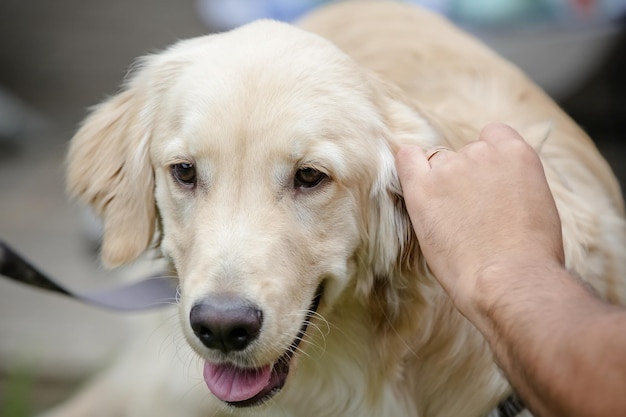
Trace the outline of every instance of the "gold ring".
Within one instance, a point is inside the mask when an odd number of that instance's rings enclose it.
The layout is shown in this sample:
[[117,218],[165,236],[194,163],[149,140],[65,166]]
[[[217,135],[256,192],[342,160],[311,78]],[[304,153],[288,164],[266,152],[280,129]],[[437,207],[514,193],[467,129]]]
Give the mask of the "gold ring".
[[442,146],[437,146],[428,151],[426,155],[427,161],[429,161],[438,153],[442,151],[446,151],[450,150],[449,148]]

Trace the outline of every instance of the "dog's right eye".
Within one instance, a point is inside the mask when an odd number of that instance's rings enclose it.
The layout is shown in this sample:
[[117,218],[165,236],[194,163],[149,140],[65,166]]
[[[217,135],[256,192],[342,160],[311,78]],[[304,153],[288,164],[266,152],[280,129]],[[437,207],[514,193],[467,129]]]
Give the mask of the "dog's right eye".
[[191,186],[195,185],[196,181],[196,171],[194,165],[190,163],[185,162],[172,165],[171,170],[173,176],[177,181],[183,185],[187,186]]

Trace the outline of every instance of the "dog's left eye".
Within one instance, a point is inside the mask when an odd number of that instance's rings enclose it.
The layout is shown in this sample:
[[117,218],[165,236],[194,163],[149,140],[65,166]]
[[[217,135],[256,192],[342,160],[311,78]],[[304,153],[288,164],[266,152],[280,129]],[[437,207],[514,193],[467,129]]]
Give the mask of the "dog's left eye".
[[296,173],[294,179],[294,185],[297,187],[308,188],[312,188],[316,186],[322,182],[327,177],[324,173],[313,168],[300,168]]
[[195,185],[196,181],[196,171],[194,165],[191,163],[179,163],[171,166],[171,171],[173,176],[177,181],[183,185],[187,186],[191,186]]

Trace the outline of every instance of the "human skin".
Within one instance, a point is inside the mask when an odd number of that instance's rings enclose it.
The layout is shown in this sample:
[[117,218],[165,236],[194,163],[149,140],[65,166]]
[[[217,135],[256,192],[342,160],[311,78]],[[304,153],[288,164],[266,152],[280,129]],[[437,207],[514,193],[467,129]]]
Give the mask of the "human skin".
[[484,128],[478,139],[457,151],[445,150],[436,153],[429,159],[418,146],[407,146],[400,149],[395,159],[408,212],[429,267],[458,308],[483,334],[512,385],[536,416],[626,416],[626,310],[603,303],[565,269],[560,220],[539,157],[514,129],[502,124],[491,124]]

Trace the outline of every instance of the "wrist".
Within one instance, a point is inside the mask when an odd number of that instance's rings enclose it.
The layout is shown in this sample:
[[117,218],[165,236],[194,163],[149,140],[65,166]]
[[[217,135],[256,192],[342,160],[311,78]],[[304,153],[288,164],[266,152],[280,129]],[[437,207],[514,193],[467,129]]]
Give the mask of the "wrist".
[[[473,278],[467,281],[472,287],[467,289],[466,303],[462,308],[463,312],[483,334],[494,332],[501,333],[504,327],[515,325],[518,319],[528,319],[535,314],[539,316],[548,308],[553,311],[569,312],[569,307],[576,308],[577,302],[581,297],[587,298],[591,295],[581,282],[571,276],[559,262],[550,260],[529,264],[528,259],[519,260],[509,259],[505,262],[493,263],[475,272]],[[558,306],[558,310],[551,309]]]

